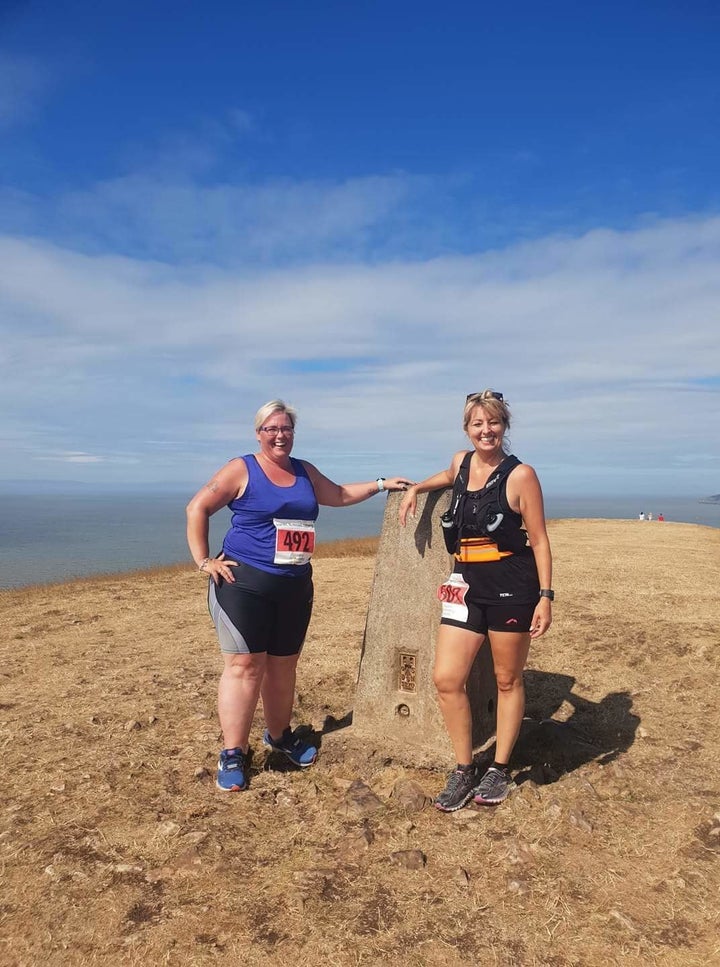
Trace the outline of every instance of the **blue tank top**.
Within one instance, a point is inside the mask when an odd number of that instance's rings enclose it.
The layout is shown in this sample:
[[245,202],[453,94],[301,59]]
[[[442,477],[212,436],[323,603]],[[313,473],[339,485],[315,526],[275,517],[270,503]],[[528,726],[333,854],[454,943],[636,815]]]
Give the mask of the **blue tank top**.
[[295,483],[287,488],[274,485],[265,474],[253,454],[243,455],[248,471],[248,483],[242,496],[233,500],[227,505],[232,513],[231,526],[224,538],[223,550],[228,558],[242,562],[272,574],[300,577],[308,574],[311,564],[275,564],[277,532],[274,520],[314,521],[318,518],[319,507],[312,484],[301,461],[291,457],[292,468],[296,478]]

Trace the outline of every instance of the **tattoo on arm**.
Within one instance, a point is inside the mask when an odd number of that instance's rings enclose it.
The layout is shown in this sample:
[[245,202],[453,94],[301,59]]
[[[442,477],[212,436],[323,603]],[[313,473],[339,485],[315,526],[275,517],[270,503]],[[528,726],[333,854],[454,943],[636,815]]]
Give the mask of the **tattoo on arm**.
[[219,486],[216,480],[212,480],[206,485],[206,489],[210,490],[213,493],[217,493],[219,489]]

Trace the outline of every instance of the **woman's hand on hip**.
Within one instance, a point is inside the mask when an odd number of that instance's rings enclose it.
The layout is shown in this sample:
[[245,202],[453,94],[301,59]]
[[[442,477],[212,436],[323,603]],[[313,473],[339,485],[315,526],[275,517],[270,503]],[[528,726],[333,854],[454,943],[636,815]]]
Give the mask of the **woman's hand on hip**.
[[234,577],[230,568],[231,565],[237,566],[238,562],[224,558],[226,557],[223,551],[217,558],[209,558],[204,561],[200,569],[209,575],[217,586],[222,579],[234,584]]

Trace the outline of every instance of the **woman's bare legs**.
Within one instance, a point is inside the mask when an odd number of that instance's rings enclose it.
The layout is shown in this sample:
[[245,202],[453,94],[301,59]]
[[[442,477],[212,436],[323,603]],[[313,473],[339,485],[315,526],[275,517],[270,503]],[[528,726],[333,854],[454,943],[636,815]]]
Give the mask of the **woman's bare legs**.
[[448,625],[441,625],[437,639],[433,679],[437,692],[439,705],[458,764],[470,764],[473,760],[471,710],[465,687],[474,660],[484,640],[484,635]]
[[225,748],[240,748],[247,753],[251,727],[259,696],[262,695],[265,720],[268,730],[273,738],[279,738],[290,724],[295,692],[296,671],[299,655],[285,656],[275,656],[259,653],[255,654],[234,655],[227,654],[223,656],[225,664],[218,688],[218,710]]
[[[436,648],[434,681],[442,714],[458,763],[465,764],[472,762],[472,722],[469,702],[466,692],[466,683],[474,660],[484,640],[483,635],[447,625],[441,625]],[[497,762],[508,763],[520,730],[525,708],[523,672],[530,646],[529,633],[491,632],[489,636],[498,691],[496,743],[495,758]]]
[[526,633],[514,633],[489,631],[489,636],[498,691],[497,704],[497,721],[495,761],[507,765],[519,734],[525,708],[525,695],[523,673],[530,646],[530,635]]
[[299,654],[288,656],[278,656],[268,655],[265,670],[265,675],[261,685],[261,691],[265,721],[271,737],[275,739],[281,738],[285,729],[289,726],[294,702],[297,664],[299,659]]
[[218,687],[218,712],[226,749],[240,748],[244,752],[248,752],[250,731],[266,668],[267,658],[265,652],[256,654],[224,654],[224,667]]

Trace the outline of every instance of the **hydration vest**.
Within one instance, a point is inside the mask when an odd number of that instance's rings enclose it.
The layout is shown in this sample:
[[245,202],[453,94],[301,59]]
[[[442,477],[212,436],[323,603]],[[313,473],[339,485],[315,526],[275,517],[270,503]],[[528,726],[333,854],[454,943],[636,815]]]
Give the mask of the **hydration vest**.
[[[440,517],[446,546],[449,553],[456,554],[462,536],[491,537],[501,527],[505,514],[500,503],[501,486],[510,473],[521,462],[515,455],[508,455],[493,472],[485,485],[476,497],[471,497],[466,490],[469,477],[471,459],[474,451],[469,451],[464,457],[453,485],[453,492],[449,509]],[[474,524],[468,525],[465,521],[467,516],[466,509],[469,502]]]

